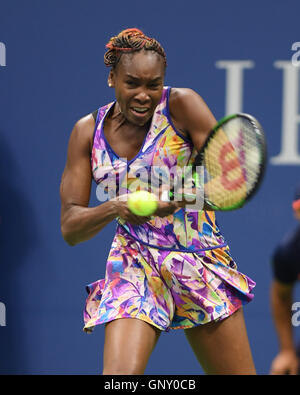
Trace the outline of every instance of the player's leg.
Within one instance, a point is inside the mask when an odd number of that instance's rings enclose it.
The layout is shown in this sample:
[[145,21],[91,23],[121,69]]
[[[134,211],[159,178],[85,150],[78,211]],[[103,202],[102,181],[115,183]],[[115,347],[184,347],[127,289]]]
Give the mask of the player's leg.
[[143,374],[150,356],[160,335],[161,331],[153,326],[141,320],[132,318],[124,318],[120,319],[117,319],[106,324],[105,331],[105,335],[104,354],[103,358],[104,362],[103,375],[136,375]]
[[256,374],[247,335],[242,308],[230,316],[222,321],[209,323],[185,330],[186,336],[197,358],[206,374]]

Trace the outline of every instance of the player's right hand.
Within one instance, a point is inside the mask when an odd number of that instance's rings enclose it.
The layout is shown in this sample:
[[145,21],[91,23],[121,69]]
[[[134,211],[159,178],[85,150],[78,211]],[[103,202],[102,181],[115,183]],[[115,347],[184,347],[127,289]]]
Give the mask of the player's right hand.
[[286,351],[281,351],[275,358],[272,363],[270,371],[271,376],[272,375],[298,375],[299,369],[299,360],[294,350],[284,350]]
[[114,199],[112,200],[113,204],[114,204],[117,215],[120,219],[133,225],[141,225],[146,222],[150,220],[152,218],[149,216],[139,216],[132,213],[129,208],[126,200],[122,199],[122,197],[118,197],[120,198]]

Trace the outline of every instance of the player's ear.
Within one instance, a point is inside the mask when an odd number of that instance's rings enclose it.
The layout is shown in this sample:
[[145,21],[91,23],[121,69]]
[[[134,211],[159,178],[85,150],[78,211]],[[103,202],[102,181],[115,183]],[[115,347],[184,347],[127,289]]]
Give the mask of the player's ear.
[[115,83],[114,85],[114,74],[113,70],[110,70],[108,78],[108,86],[110,87],[114,87]]

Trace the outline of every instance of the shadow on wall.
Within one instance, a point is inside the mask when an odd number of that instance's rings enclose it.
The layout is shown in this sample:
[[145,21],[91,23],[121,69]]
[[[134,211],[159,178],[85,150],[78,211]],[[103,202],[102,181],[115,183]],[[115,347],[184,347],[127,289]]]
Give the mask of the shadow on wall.
[[14,160],[14,155],[9,146],[3,137],[0,130],[0,183],[1,187],[0,200],[0,299],[1,305],[0,314],[3,314],[0,318],[0,374],[26,374],[26,350],[24,324],[25,315],[22,300],[22,293],[27,286],[22,284],[22,279],[20,275],[20,268],[23,266],[27,256],[37,243],[37,238],[36,223],[33,214],[33,210],[26,198],[24,192],[26,190],[22,178],[22,170],[15,165]]

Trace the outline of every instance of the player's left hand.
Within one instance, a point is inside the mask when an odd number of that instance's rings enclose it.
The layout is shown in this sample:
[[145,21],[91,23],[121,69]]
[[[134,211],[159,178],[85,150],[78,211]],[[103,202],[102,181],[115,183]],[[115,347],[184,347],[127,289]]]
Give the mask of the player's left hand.
[[174,213],[176,210],[180,208],[180,207],[178,204],[178,202],[167,202],[159,200],[158,202],[158,206],[156,210],[153,215],[154,216],[165,217]]
[[282,351],[277,355],[273,361],[271,366],[270,373],[272,375],[297,375],[298,373],[299,365],[299,361],[297,357],[296,352],[293,350],[285,350],[287,351]]

